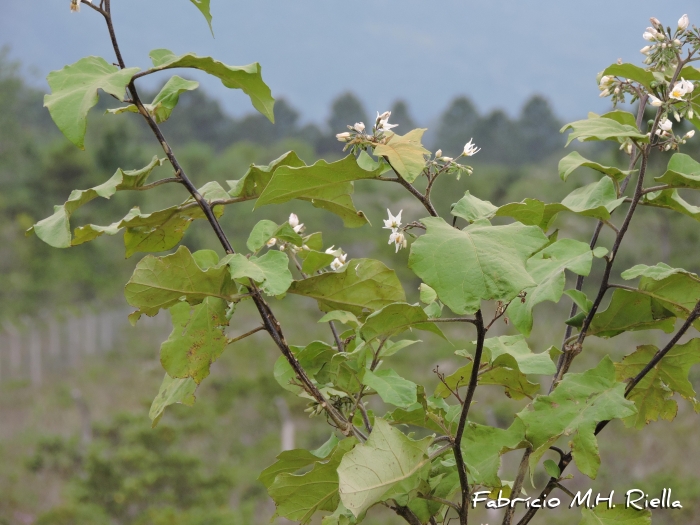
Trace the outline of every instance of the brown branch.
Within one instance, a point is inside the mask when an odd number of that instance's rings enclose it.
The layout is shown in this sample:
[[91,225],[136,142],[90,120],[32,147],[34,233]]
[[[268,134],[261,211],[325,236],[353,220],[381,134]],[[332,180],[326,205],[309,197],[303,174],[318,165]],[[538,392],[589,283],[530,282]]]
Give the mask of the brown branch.
[[265,327],[261,325],[261,326],[255,328],[244,334],[234,338],[230,339],[228,339],[227,344],[232,344],[243,339],[247,338],[247,337],[265,329]]
[[397,182],[403,186],[422,203],[431,216],[435,217],[439,216],[429,198],[422,194],[411,184],[403,178],[393,166],[387,157],[383,156],[385,160],[392,169],[396,175],[397,179],[381,179],[396,182]]
[[460,481],[461,497],[461,509],[459,515],[460,525],[467,525],[470,494],[466,467],[461,448],[461,442],[465,429],[468,415],[478,380],[478,373],[482,356],[486,331],[484,326],[483,317],[480,309],[475,315],[476,319],[477,339],[475,354],[470,380],[462,409],[453,447],[458,472]]

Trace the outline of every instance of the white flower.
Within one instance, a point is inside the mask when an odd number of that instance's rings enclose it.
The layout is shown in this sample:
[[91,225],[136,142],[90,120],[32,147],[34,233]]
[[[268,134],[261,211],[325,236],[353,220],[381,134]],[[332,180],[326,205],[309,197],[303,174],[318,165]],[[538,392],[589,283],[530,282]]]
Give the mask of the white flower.
[[402,248],[407,248],[407,241],[403,232],[397,231],[392,231],[389,239],[388,244],[394,243],[396,248],[396,253]]
[[664,39],[663,35],[656,30],[656,29],[651,27],[647,27],[645,32],[643,34],[643,38],[648,41],[660,40]]
[[438,158],[442,156],[442,151],[443,150],[439,149],[435,152],[435,157]]
[[676,82],[673,87],[671,91],[669,96],[674,99],[679,100],[683,99],[686,94],[691,93],[694,89],[693,83],[682,78],[681,80]]
[[399,126],[396,124],[390,124],[388,121],[391,115],[391,111],[386,111],[380,115],[378,111],[377,113],[376,127],[378,131],[388,131],[393,128]]
[[353,129],[359,133],[360,133],[364,132],[365,128],[364,122],[354,123]]
[[671,131],[673,125],[671,121],[667,118],[663,118],[659,123],[659,129],[666,132]]
[[453,161],[453,159],[452,157],[444,156],[439,159],[441,160],[448,163]]
[[382,120],[387,120],[389,119],[391,115],[391,111],[386,111],[381,114],[380,115],[378,111],[377,114],[377,122],[381,121]]
[[71,0],[70,9],[71,12],[79,12],[80,10],[80,0]]
[[685,134],[683,138],[684,139],[689,139],[693,137],[695,133],[695,130],[691,130]]
[[653,46],[648,46],[648,45],[644,47],[639,51],[643,54],[648,55],[648,54],[653,48]]
[[652,95],[649,95],[649,102],[651,106],[658,107],[660,106],[664,103],[660,99]]
[[333,244],[332,246],[326,249],[325,252],[327,254],[334,254],[335,249]]
[[274,246],[276,244],[277,240],[277,239],[273,237],[274,238],[269,239],[266,244],[268,248],[270,248]]
[[333,260],[330,265],[331,269],[335,271],[339,271],[345,267],[346,263],[347,254],[341,254]]
[[606,89],[600,93],[599,97],[603,98],[609,96],[610,94],[610,90],[608,89]]
[[650,21],[654,27],[662,27],[662,25],[660,21],[655,17],[650,17]]
[[336,134],[337,141],[346,142],[351,138],[351,134],[348,132],[344,132],[342,133]]
[[291,213],[289,217],[288,223],[293,229],[295,233],[299,233],[303,231],[304,229],[304,225],[303,223],[299,224],[299,220],[297,215],[293,213]]
[[472,142],[473,139],[470,138],[469,142],[464,146],[463,154],[466,156],[472,156],[479,152],[481,148],[479,148],[474,144]]
[[387,209],[388,219],[384,220],[385,225],[383,229],[390,229],[394,231],[401,227],[401,220],[402,210],[395,216],[393,216],[389,209]]
[[614,82],[614,77],[607,75],[605,75],[600,79],[599,86],[603,89],[608,86],[612,83]]
[[682,31],[686,30],[689,25],[689,19],[687,14],[684,14],[678,21],[678,29]]

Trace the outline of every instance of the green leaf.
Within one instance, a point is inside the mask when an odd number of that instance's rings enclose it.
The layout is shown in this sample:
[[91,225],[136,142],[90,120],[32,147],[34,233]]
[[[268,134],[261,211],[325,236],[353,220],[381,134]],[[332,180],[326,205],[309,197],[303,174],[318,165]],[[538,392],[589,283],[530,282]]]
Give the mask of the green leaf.
[[389,337],[397,334],[412,328],[431,332],[445,339],[445,337],[441,330],[433,323],[428,321],[428,316],[419,305],[410,305],[406,303],[394,303],[383,308],[367,317],[361,330],[361,334],[364,340],[368,343],[379,337]]
[[[675,392],[691,402],[696,412],[700,412],[700,405],[696,398],[696,393],[692,384],[689,380],[690,368],[700,362],[700,339],[693,339],[684,344],[674,346],[653,369],[649,372],[631,392],[629,398],[637,404],[638,414],[625,421],[626,425],[641,428],[646,424],[661,417],[670,421],[675,417],[677,410],[677,404],[670,398]],[[634,353],[627,356],[616,367],[619,380],[624,381],[634,377],[648,364],[659,350],[654,346],[649,345],[638,347]]]
[[564,291],[564,295],[565,294],[570,297],[583,313],[587,314],[593,306],[593,301],[587,298],[586,294],[578,290],[572,289]]
[[279,241],[292,243],[296,246],[301,246],[303,243],[301,236],[286,222],[279,226],[271,220],[261,220],[255,226],[250,234],[246,244],[250,251],[256,252],[263,248],[270,239],[274,238]]
[[411,381],[407,380],[400,376],[393,369],[374,371],[366,370],[363,379],[363,383],[376,391],[383,401],[401,408],[407,408],[417,402],[417,385]]
[[[137,252],[155,252],[169,250],[179,243],[192,222],[196,219],[205,219],[206,217],[199,206],[194,206],[194,199],[189,198],[178,206],[174,206],[148,214],[143,214],[136,206],[119,224],[119,228],[126,228],[124,239],[126,257],[130,257]],[[216,182],[210,182],[198,190],[206,202],[210,202],[227,198],[227,192]],[[224,210],[223,206],[214,206],[214,215],[220,217]]]
[[566,282],[565,269],[578,275],[587,276],[591,269],[593,254],[588,244],[571,239],[561,239],[550,245],[533,256],[527,262],[527,270],[535,282],[536,286],[525,290],[527,294],[524,301],[515,299],[508,308],[508,315],[513,324],[523,335],[530,336],[533,324],[533,308],[544,301],[559,302],[564,291]]
[[298,254],[303,260],[302,267],[302,271],[308,275],[312,275],[321,269],[330,265],[335,258],[335,255],[315,250],[303,250]]
[[[445,467],[443,463],[431,470],[432,477],[427,481],[430,489],[429,495],[449,501],[460,486],[459,475],[456,469],[452,467]],[[438,501],[420,498],[416,498],[409,501],[408,506],[422,523],[428,523],[431,517],[436,516],[446,507]]]
[[526,198],[522,202],[516,203],[510,203],[500,207],[496,212],[494,216],[505,217],[511,217],[525,225],[538,226],[542,225],[546,206],[543,202],[536,199]]
[[252,256],[249,259],[241,254],[236,254],[231,257],[228,262],[232,279],[236,280],[244,278],[248,278],[252,279],[258,283],[266,294],[273,296],[281,295],[287,291],[292,283],[293,277],[289,269],[289,260],[286,253],[274,250],[272,250],[259,257]]
[[309,297],[317,300],[321,310],[327,312],[338,310],[348,311],[359,317],[367,313],[378,310],[394,302],[405,302],[406,298],[401,284],[394,271],[388,268],[379,261],[368,259],[357,259],[349,261],[347,268],[340,272],[329,272],[302,280],[294,282],[288,292]]
[[368,222],[364,214],[356,210],[351,198],[354,189],[352,181],[377,178],[381,170],[367,171],[359,166],[354,156],[350,155],[341,160],[331,163],[321,160],[310,166],[280,166],[275,169],[270,180],[255,204],[255,208],[269,204],[279,204],[295,199],[299,199],[311,202],[314,206],[334,213],[342,218],[346,227],[359,227]]
[[207,297],[199,305],[191,306],[185,302],[174,305],[170,309],[173,325],[173,329],[168,339],[162,344],[160,353],[161,363],[168,374],[174,378],[191,378],[198,384],[209,375],[210,366],[222,353],[228,343],[228,339],[224,333],[225,328],[229,322],[226,316],[227,302],[221,299],[213,297]]
[[464,458],[470,474],[470,483],[481,485],[491,488],[501,488],[502,483],[498,476],[501,463],[501,457],[504,453],[526,446],[525,433],[525,427],[521,421],[516,419],[507,430],[477,424],[469,421],[466,427],[461,445]]
[[[683,270],[678,271],[660,280],[658,275],[653,277],[642,277],[639,284],[639,291],[651,297],[653,306],[659,308],[667,310],[670,314],[685,320],[700,299],[700,281],[696,275]],[[700,323],[696,321],[693,325],[697,328],[700,327]]]
[[531,254],[544,246],[549,241],[539,228],[515,223],[505,226],[495,226],[475,224],[463,230],[455,229],[440,218],[427,218],[422,220],[428,231],[412,244],[409,259],[409,266],[422,280],[436,291],[441,301],[457,314],[475,313],[480,307],[480,301],[493,299],[507,302],[516,297],[522,290],[535,284],[525,268],[526,260]]
[[450,213],[454,216],[460,217],[471,223],[481,219],[489,219],[493,217],[498,208],[489,201],[485,201],[471,195],[470,191],[466,191],[464,196],[453,206]]
[[425,304],[429,305],[433,303],[437,300],[437,294],[434,289],[422,282],[419,287],[420,295],[420,301]]
[[619,139],[625,139],[630,138],[640,142],[647,143],[649,139],[646,134],[641,133],[636,127],[620,123],[610,118],[596,117],[578,121],[566,125],[561,129],[561,133],[571,128],[572,132],[569,134],[566,145],[568,146],[576,137],[580,142],[587,141]]
[[604,166],[598,163],[589,160],[580,155],[577,151],[573,151],[559,162],[558,168],[561,179],[565,181],[572,172],[581,167],[587,167],[604,174],[619,182],[625,179],[632,171],[623,171],[614,167]]
[[561,472],[558,465],[552,460],[548,458],[543,464],[545,470],[550,477],[555,479],[559,479]]
[[238,180],[226,181],[231,188],[230,196],[243,199],[252,199],[260,196],[272,177],[273,172],[279,167],[283,166],[298,167],[303,167],[307,165],[299,158],[295,152],[291,151],[284,154],[266,166],[262,166],[252,165],[243,177]]
[[[495,369],[484,372],[480,375],[478,381],[478,385],[491,385],[504,387],[506,396],[512,399],[518,400],[526,397],[532,399],[540,390],[540,385],[529,381],[526,375],[519,371],[513,358],[509,356],[503,356],[500,363],[494,363]],[[507,364],[513,365],[509,368]]]
[[[189,81],[176,75],[171,77],[156,96],[151,104],[144,104],[145,109],[150,113],[158,124],[166,121],[170,116],[179,101],[179,96],[186,91],[190,91],[199,88],[199,83],[195,81]],[[131,104],[125,107],[107,110],[108,113],[115,114],[119,114],[127,112],[138,113],[138,109],[135,105]]]
[[496,364],[499,362],[498,358],[505,354],[513,357],[517,364],[517,368],[524,374],[549,375],[556,373],[556,368],[547,352],[536,354],[531,351],[524,336],[520,335],[514,336],[503,336],[486,339],[483,346],[490,351],[490,358],[491,362]]
[[343,503],[356,517],[373,505],[399,494],[405,494],[415,489],[421,480],[426,478],[430,468],[430,462],[427,452],[433,437],[427,437],[418,441],[412,440],[380,418],[376,418],[372,433],[367,442],[356,446],[353,450],[344,456],[338,469],[340,497]]
[[632,113],[620,110],[614,110],[604,114],[600,118],[606,118],[614,120],[621,124],[626,125],[637,128],[636,117]]
[[656,281],[660,281],[677,274],[685,275],[695,281],[700,282],[700,278],[695,274],[683,269],[672,268],[672,267],[662,262],[652,266],[645,265],[643,264],[637,265],[621,273],[621,277],[626,280],[630,280],[639,277],[647,277]]
[[582,514],[582,518],[578,525],[651,525],[652,521],[651,516],[651,511],[647,510],[638,510],[632,507],[628,508],[619,505],[609,508],[605,505],[599,505],[593,509],[589,509],[584,507],[581,510]]
[[195,398],[194,394],[198,384],[190,377],[177,379],[170,377],[166,372],[158,393],[153,401],[149,411],[149,416],[152,422],[152,427],[155,428],[160,420],[166,408],[173,404],[180,403],[189,406],[193,406],[195,402]]
[[332,321],[338,321],[344,324],[349,325],[356,328],[361,324],[355,315],[351,313],[346,311],[336,310],[337,311],[332,311],[323,316],[318,322],[320,323]]
[[212,37],[214,35],[212,25],[212,16],[210,12],[210,0],[190,0],[197,8],[202,14],[205,18],[212,34]]
[[603,75],[620,77],[624,79],[629,79],[639,83],[648,88],[646,89],[652,90],[651,84],[655,81],[654,75],[649,71],[638,66],[628,63],[622,64],[614,64],[610,66],[603,71]]
[[161,70],[173,68],[195,68],[203,71],[220,79],[224,86],[234,89],[240,89],[249,96],[254,107],[272,122],[274,122],[273,108],[274,101],[269,88],[262,80],[260,64],[256,63],[238,67],[226,65],[209,57],[200,57],[192,53],[177,56],[167,49],[155,49],[149,55],[153,61],[154,70]]
[[286,472],[277,475],[274,482],[269,488],[268,492],[275,502],[277,509],[276,515],[305,524],[310,521],[315,512],[321,510],[334,511],[339,503],[338,491],[339,483],[339,466],[342,460],[356,444],[357,440],[353,438],[347,438],[340,442],[328,460],[324,462],[320,461],[315,462],[312,470],[302,475],[297,475]]
[[641,202],[644,205],[668,209],[681,213],[694,219],[700,222],[700,207],[692,205],[681,197],[676,189],[669,189],[645,194]]
[[380,144],[376,145],[373,152],[375,156],[381,157],[385,157],[400,176],[410,183],[420,176],[425,166],[426,161],[424,156],[431,153],[422,146],[421,141],[423,135],[426,129],[415,129],[403,136],[395,134],[390,136],[385,144]]
[[594,433],[596,425],[600,422],[616,418],[625,418],[635,413],[634,403],[624,398],[625,385],[615,381],[615,369],[611,360],[606,356],[597,367],[582,373],[568,373],[550,396],[538,396],[532,404],[532,409],[527,408],[517,415],[526,425],[526,439],[532,444],[533,452],[530,458],[531,475],[543,454],[562,436],[570,437],[573,456],[580,471],[591,478],[595,478],[600,464],[597,443]]
[[[315,341],[303,348],[297,347],[291,347],[294,355],[308,375],[313,378],[319,372],[323,369],[328,367],[331,360],[337,353],[332,347],[321,341]],[[280,355],[274,366],[273,373],[275,379],[281,387],[297,394],[301,392],[301,388],[289,382],[296,378],[296,372],[289,364],[285,356]]]
[[257,480],[262,482],[268,490],[274,482],[278,474],[285,473],[294,473],[316,462],[320,459],[326,459],[334,452],[339,442],[333,433],[330,439],[320,448],[313,451],[309,451],[305,449],[296,449],[284,451],[279,454],[276,462],[261,472]]
[[[627,331],[637,331],[655,329],[660,329],[667,333],[672,333],[675,323],[675,316],[664,308],[653,304],[651,296],[622,289],[616,289],[613,293],[610,304],[606,310],[595,314],[586,334],[606,338],[613,337]],[[582,324],[582,318],[574,317],[566,323],[579,328]]]
[[87,115],[90,109],[96,105],[99,99],[98,90],[99,88],[123,102],[126,88],[134,74],[138,72],[140,68],[130,68],[122,69],[109,63],[100,57],[90,56],[81,59],[77,62],[60,70],[49,73],[47,80],[52,92],[44,97],[44,105],[49,111],[53,120],[64,135],[80,149],[84,149],[84,141],[87,123]]
[[150,163],[142,169],[125,171],[119,168],[111,178],[102,184],[87,190],[76,190],[72,191],[67,201],[61,206],[55,206],[53,215],[40,221],[30,228],[27,233],[35,233],[42,240],[54,248],[65,248],[86,242],[101,234],[95,235],[89,238],[83,233],[79,239],[73,240],[71,236],[70,223],[70,217],[77,209],[98,197],[108,199],[118,191],[138,189],[145,184],[152,171],[157,167],[162,165],[165,159],[160,159],[155,155]]
[[667,184],[674,187],[685,188],[700,189],[700,164],[688,155],[680,153],[675,153],[670,159],[665,173],[659,177],[655,178],[656,181]]
[[204,271],[197,265],[187,247],[181,246],[174,254],[162,257],[147,256],[139,262],[125,288],[125,296],[128,303],[150,316],[154,316],[159,310],[175,305],[182,297],[191,304],[198,304],[208,297],[215,297],[227,300],[235,291],[235,287],[230,280],[228,269],[224,267],[211,268]]
[[618,199],[614,183],[610,178],[604,178],[599,181],[574,190],[562,200],[561,205],[564,209],[556,211],[569,211],[578,214],[606,220],[610,218],[610,213],[625,201],[623,197]]

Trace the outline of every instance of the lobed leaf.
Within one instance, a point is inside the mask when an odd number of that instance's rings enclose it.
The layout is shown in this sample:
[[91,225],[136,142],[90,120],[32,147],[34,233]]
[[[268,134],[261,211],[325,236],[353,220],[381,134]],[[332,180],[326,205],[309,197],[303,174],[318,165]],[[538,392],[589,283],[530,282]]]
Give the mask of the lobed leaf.
[[173,68],[193,68],[201,70],[220,79],[223,85],[229,88],[242,90],[250,99],[255,108],[272,122],[274,122],[273,108],[274,104],[274,99],[268,86],[263,82],[261,74],[261,67],[259,63],[255,63],[239,67],[226,65],[209,57],[200,57],[192,53],[189,53],[179,56],[166,49],[155,49],[149,55],[152,60],[154,70],[161,70]]
[[136,68],[121,69],[100,57],[90,56],[81,59],[77,62],[60,70],[49,73],[47,80],[52,92],[44,97],[44,105],[49,111],[54,122],[64,135],[80,149],[84,149],[84,141],[87,123],[87,115],[90,109],[96,105],[99,99],[98,90],[100,89],[123,102],[126,89],[132,78],[140,69]]
[[[190,81],[175,75],[168,80],[168,81],[150,104],[144,104],[144,107],[155,120],[157,124],[164,122],[168,119],[179,101],[179,97],[182,93],[199,88],[199,83],[195,81]],[[134,113],[138,113],[138,108],[133,104],[120,108],[107,110],[108,113],[115,114],[119,114],[127,112]]]
[[654,178],[656,181],[667,184],[674,187],[683,188],[700,189],[700,164],[688,155],[680,153],[675,153],[670,159],[667,167],[667,171],[659,177]]
[[586,167],[595,170],[610,177],[615,181],[620,182],[633,172],[631,171],[623,171],[614,167],[605,166],[585,158],[577,151],[573,151],[560,161],[558,167],[559,174],[562,180],[566,181],[570,174],[577,169],[581,167]]
[[379,337],[389,337],[397,334],[412,328],[431,332],[445,339],[445,337],[441,330],[433,323],[429,322],[428,316],[420,306],[403,303],[394,303],[383,308],[368,316],[360,332],[363,338],[366,342],[370,342]]
[[452,206],[450,213],[454,216],[460,217],[466,220],[470,223],[483,219],[489,219],[494,216],[498,208],[489,201],[482,200],[474,196],[468,191],[466,191],[464,197]]
[[373,372],[369,369],[364,372],[363,383],[377,392],[381,399],[385,402],[401,408],[408,408],[417,402],[417,385],[414,383],[400,376],[393,369],[386,369]]
[[598,117],[594,117],[584,120],[582,120],[567,124],[560,130],[563,132],[569,129],[572,130],[567,139],[567,146],[575,139],[582,141],[609,140],[614,139],[618,140],[632,139],[644,143],[649,142],[649,137],[638,130],[636,126],[621,123],[611,118]]
[[248,259],[243,254],[236,254],[230,257],[227,262],[230,269],[231,278],[237,280],[249,278],[257,282],[266,294],[276,296],[285,293],[293,282],[293,277],[289,269],[289,260],[287,254],[283,252],[270,250],[261,257],[252,256]]
[[528,257],[546,244],[548,240],[539,228],[515,223],[505,226],[474,224],[462,230],[455,229],[439,218],[422,219],[428,231],[412,244],[409,259],[409,266],[425,283],[433,288],[442,302],[457,314],[475,313],[479,308],[481,300],[499,300],[507,302],[516,297],[522,290],[535,284],[526,269],[525,264]]
[[374,148],[374,155],[380,157],[385,157],[400,176],[410,183],[419,177],[423,171],[426,163],[425,158],[430,152],[422,146],[421,141],[423,135],[426,129],[415,129],[402,136],[395,134],[391,135],[385,144],[377,144]]

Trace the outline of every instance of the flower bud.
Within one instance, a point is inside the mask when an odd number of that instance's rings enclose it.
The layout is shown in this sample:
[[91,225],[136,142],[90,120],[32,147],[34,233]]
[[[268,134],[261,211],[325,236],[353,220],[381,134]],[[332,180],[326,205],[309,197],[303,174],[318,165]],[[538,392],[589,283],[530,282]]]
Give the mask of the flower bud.
[[674,117],[678,123],[679,121],[680,123],[681,118],[679,113],[676,111],[674,111]]
[[437,158],[442,156],[442,151],[443,150],[439,149],[435,152],[435,157]]
[[649,101],[650,105],[656,107],[660,107],[663,103],[660,99],[653,95],[649,95]]
[[691,130],[685,134],[683,138],[684,139],[689,139],[693,137],[695,133],[695,130]]
[[660,21],[655,17],[650,17],[650,21],[653,27],[662,27],[662,25]]
[[653,47],[648,45],[644,47],[639,51],[643,54],[648,55],[648,54],[652,48]]
[[355,123],[353,127],[354,130],[360,133],[364,132],[365,128],[365,126],[363,122],[358,122],[360,123]]
[[599,97],[603,98],[608,96],[610,95],[610,91],[607,89],[606,89],[600,93]]
[[682,46],[682,42],[678,39],[676,39],[675,38],[674,43],[677,47],[681,47]]
[[689,119],[693,119],[694,117],[694,111],[691,109],[689,109],[687,113],[687,118]]
[[298,217],[295,213],[291,213],[288,220],[289,225],[293,228],[299,225],[299,221]]
[[349,132],[344,132],[342,133],[336,134],[337,141],[346,142],[351,138],[351,136]]
[[614,93],[617,95],[619,95],[621,91],[619,87],[617,87],[614,89]]
[[445,162],[449,162],[448,163],[453,161],[453,159],[452,157],[444,156],[439,159]]
[[689,19],[687,14],[684,14],[678,21],[678,29],[682,31],[686,30],[689,25]]

